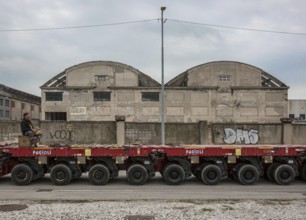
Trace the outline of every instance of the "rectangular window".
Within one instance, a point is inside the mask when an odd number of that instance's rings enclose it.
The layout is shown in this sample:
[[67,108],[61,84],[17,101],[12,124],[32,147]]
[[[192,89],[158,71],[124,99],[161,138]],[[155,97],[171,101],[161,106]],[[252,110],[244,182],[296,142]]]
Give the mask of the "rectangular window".
[[147,101],[151,101],[158,102],[159,100],[159,92],[143,92],[142,95],[142,101],[146,102]]
[[23,111],[25,108],[25,103],[21,103],[21,107]]
[[3,106],[3,99],[0,99],[0,106]]
[[94,92],[94,101],[111,101],[111,92]]
[[54,121],[67,121],[67,113],[65,112],[45,112],[45,120]]
[[101,82],[108,81],[109,80],[109,76],[107,75],[96,75],[95,77],[96,81]]
[[47,92],[45,93],[46,99],[46,101],[62,101],[63,97],[63,93],[61,92]]
[[219,75],[219,81],[222,82],[230,82],[231,80],[231,75]]
[[34,111],[34,105],[31,105],[31,111]]
[[5,111],[5,117],[8,118],[10,117],[10,112],[9,111]]
[[11,108],[15,108],[15,101],[11,101]]
[[289,118],[292,119],[296,118],[295,117],[295,114],[289,114]]
[[300,114],[300,118],[298,119],[302,120],[305,120],[305,114]]
[[4,111],[2,110],[0,110],[0,117],[4,117]]
[[10,106],[10,101],[9,100],[5,100],[5,106],[8,107]]

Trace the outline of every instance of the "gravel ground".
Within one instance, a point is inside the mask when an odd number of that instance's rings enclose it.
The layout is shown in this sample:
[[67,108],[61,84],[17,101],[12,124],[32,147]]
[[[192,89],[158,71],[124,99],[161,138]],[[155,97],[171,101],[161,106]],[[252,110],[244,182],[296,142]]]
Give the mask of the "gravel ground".
[[[245,219],[306,219],[306,200],[288,201],[273,201],[269,200],[245,201],[199,201],[185,200],[183,201],[67,201],[63,202],[57,201],[0,201],[0,219],[24,219],[28,220],[35,219],[60,219],[64,220],[77,219],[101,219],[106,220],[110,219],[131,220],[173,219],[177,220],[182,219]],[[11,211],[15,208],[23,209],[24,210]]]

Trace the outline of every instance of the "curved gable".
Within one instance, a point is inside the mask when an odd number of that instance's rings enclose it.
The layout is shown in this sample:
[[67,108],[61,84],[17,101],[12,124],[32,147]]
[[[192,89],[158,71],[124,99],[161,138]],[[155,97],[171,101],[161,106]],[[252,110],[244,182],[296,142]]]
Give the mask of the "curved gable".
[[246,87],[279,87],[288,88],[285,84],[276,78],[261,69],[245,63],[230,61],[217,61],[199,65],[189,69],[184,72],[171,80],[165,85],[168,87],[197,87],[218,86],[223,87],[223,86]]

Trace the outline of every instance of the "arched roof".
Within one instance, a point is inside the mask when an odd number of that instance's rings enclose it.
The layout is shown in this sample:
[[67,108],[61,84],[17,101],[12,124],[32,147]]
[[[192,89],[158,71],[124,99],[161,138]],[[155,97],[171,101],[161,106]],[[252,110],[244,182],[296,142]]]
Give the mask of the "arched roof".
[[132,72],[136,73],[138,76],[139,83],[139,87],[159,87],[160,85],[159,83],[147,75],[135,68],[125,64],[117,62],[111,61],[89,61],[91,62],[86,62],[75,65],[70,67],[66,69],[49,80],[40,87],[41,88],[65,88],[66,86],[66,79],[67,73],[68,73],[73,70],[86,67],[93,66],[101,65],[102,66],[110,66],[119,69],[127,69]]
[[284,88],[288,88],[288,86],[278,79],[270,74],[259,68],[251,65],[239,62],[233,61],[213,61],[215,62],[210,62],[198,65],[187,70],[175,77],[165,84],[166,87],[186,87],[187,85],[187,80],[188,72],[190,72],[196,69],[202,68],[209,65],[214,64],[223,63],[228,63],[241,64],[254,68],[258,69],[261,73],[261,86],[264,87]]

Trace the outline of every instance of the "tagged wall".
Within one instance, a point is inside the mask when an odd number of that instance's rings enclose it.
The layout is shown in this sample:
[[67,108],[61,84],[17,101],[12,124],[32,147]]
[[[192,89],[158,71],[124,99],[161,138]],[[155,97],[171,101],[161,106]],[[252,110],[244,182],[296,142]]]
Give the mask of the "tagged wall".
[[213,144],[280,144],[282,141],[282,124],[280,123],[278,124],[213,124],[211,128],[212,130],[212,136]]
[[67,144],[116,144],[116,122],[53,122],[41,121],[41,128],[44,134],[42,140],[43,143],[48,144],[52,143]]

